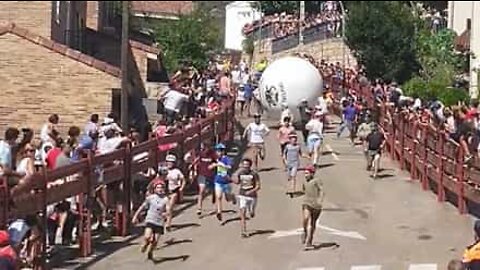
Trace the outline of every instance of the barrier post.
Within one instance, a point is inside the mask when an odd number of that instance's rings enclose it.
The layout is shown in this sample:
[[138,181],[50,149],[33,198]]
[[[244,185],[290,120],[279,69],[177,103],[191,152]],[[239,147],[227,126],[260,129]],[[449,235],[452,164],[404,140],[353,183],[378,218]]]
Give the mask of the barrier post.
[[94,159],[94,154],[89,151],[87,159],[88,163],[87,170],[86,172],[85,170],[83,179],[85,183],[86,187],[86,193],[80,194],[79,201],[79,213],[80,217],[79,232],[79,239],[80,253],[81,257],[85,257],[89,256],[92,252],[91,237],[91,226],[90,205],[93,199],[94,186],[94,182],[96,178],[95,172]]
[[445,201],[445,197],[444,176],[444,170],[446,158],[444,154],[445,154],[444,150],[445,142],[445,135],[443,131],[440,131],[439,134],[440,138],[439,139],[440,143],[440,147],[438,155],[439,157],[440,165],[438,169],[439,171],[439,178],[437,190],[438,190],[437,194],[437,198],[438,202],[443,202]]
[[423,190],[427,190],[431,187],[429,187],[428,173],[428,167],[429,165],[427,160],[428,150],[427,144],[428,138],[428,125],[423,125],[422,123],[422,137],[421,141],[425,148],[422,154],[423,166],[423,173],[421,177],[421,181]]
[[418,126],[416,121],[413,121],[412,141],[412,147],[411,152],[412,150],[412,156],[410,172],[411,178],[410,176],[410,181],[413,181],[417,179],[416,176],[416,171],[417,173],[416,167],[416,163],[417,157],[416,159],[417,142],[418,144],[417,135],[417,130]]
[[400,161],[400,169],[403,170],[404,170],[405,166],[405,158],[404,154],[405,148],[405,128],[406,126],[405,115],[402,111],[399,116],[400,126],[400,137],[399,135],[400,143],[399,141],[400,147],[399,159]]
[[460,214],[465,214],[467,209],[464,191],[465,177],[464,153],[464,151],[460,144],[461,146],[457,147],[459,148],[457,162],[457,175],[458,179],[457,184],[457,198],[458,210]]
[[119,205],[120,209],[121,219],[120,236],[124,237],[129,234],[130,226],[130,208],[132,183],[131,182],[131,163],[133,158],[131,154],[131,145],[130,143],[125,147],[126,153],[125,151],[124,166],[124,174],[125,176],[123,180],[123,190],[122,203],[123,204]]

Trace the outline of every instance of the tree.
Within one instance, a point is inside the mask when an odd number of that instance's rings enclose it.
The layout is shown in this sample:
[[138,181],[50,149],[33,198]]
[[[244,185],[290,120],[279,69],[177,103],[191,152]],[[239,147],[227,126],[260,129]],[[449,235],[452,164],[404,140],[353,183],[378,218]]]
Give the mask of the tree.
[[416,19],[413,15],[410,8],[400,2],[390,1],[357,1],[348,4],[349,10],[346,20],[346,40],[348,45],[352,50],[359,63],[364,65],[366,69],[367,75],[370,79],[381,77],[387,80],[396,80],[401,83],[407,81],[418,69],[418,64],[415,56],[414,42]]
[[221,48],[219,37],[219,30],[218,25],[210,14],[203,10],[199,9],[190,14],[184,15],[180,15],[178,20],[167,20],[152,22],[150,27],[154,32],[154,36],[156,40],[160,45],[164,54],[163,58],[165,65],[170,72],[174,72],[181,64],[181,62],[187,60],[192,62],[194,66],[199,68],[207,66],[209,52],[216,51]]
[[[254,8],[261,10],[265,15],[272,15],[272,14],[285,12],[289,14],[295,13],[299,13],[300,4],[299,6],[300,1],[257,1],[253,3]],[[321,10],[322,2],[326,1],[305,1],[305,11],[313,13],[319,12]]]

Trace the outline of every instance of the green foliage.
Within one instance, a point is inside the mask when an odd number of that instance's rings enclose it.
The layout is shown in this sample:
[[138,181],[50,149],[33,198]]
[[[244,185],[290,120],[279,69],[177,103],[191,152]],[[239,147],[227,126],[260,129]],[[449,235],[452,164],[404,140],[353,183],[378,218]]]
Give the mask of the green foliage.
[[152,22],[150,28],[154,30],[154,35],[156,40],[160,45],[164,53],[163,58],[165,65],[169,71],[173,72],[178,69],[182,61],[189,60],[198,68],[207,66],[209,52],[215,51],[221,48],[219,40],[219,31],[218,25],[209,13],[202,10],[197,10],[192,13],[187,15],[179,15],[179,20],[167,20]]
[[[272,14],[285,12],[290,14],[295,13],[299,13],[299,5],[300,1],[257,1],[253,3],[254,8],[262,11],[266,15],[272,15]],[[305,11],[314,13],[321,11],[321,5],[323,1],[305,1]]]
[[416,51],[418,60],[421,66],[421,75],[427,79],[432,77],[439,65],[447,65],[452,67],[454,71],[461,72],[465,66],[465,57],[455,52],[455,47],[454,43],[455,37],[455,31],[448,29],[444,29],[433,35],[430,31],[423,30],[418,33],[416,41]]
[[410,8],[400,2],[390,1],[356,1],[348,4],[349,11],[346,20],[346,42],[353,51],[355,56],[359,62],[365,66],[367,75],[370,79],[381,77],[387,80],[396,80],[401,83],[406,81],[411,78],[418,69],[414,46],[415,26],[416,20]]
[[252,37],[251,36],[246,38],[245,38],[242,43],[242,47],[244,52],[249,55],[252,56],[254,52],[254,41]]

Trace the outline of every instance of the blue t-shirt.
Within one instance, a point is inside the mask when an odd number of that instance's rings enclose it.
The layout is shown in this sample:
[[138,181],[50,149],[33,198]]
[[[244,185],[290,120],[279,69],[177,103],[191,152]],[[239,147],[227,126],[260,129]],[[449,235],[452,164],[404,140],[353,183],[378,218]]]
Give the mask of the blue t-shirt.
[[230,171],[233,165],[233,164],[232,160],[226,155],[221,157],[218,161],[219,166],[218,164],[216,171],[215,178],[215,183],[224,184],[226,184],[230,182]]
[[354,120],[356,115],[356,111],[355,107],[351,106],[347,106],[349,107],[345,108],[343,112],[344,118],[346,121],[350,121],[350,122]]
[[245,84],[244,87],[244,94],[245,98],[251,98],[253,95],[253,87],[249,84]]

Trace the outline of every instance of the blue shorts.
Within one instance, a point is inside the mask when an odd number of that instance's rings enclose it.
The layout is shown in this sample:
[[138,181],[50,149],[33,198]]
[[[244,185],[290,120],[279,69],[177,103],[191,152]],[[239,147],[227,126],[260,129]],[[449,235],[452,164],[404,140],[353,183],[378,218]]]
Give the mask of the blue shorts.
[[217,193],[220,192],[227,194],[231,193],[231,185],[228,183],[221,183],[215,182],[215,190]]
[[323,141],[323,138],[317,135],[309,135],[307,139],[307,147],[309,152],[312,153],[314,150],[315,149],[321,145]]
[[200,175],[197,177],[197,181],[199,185],[201,185],[205,186],[210,189],[213,189],[214,185],[213,181],[210,177],[202,176],[204,175]]
[[297,175],[299,164],[294,163],[292,164],[287,164],[287,168],[288,176],[291,177],[295,177]]

